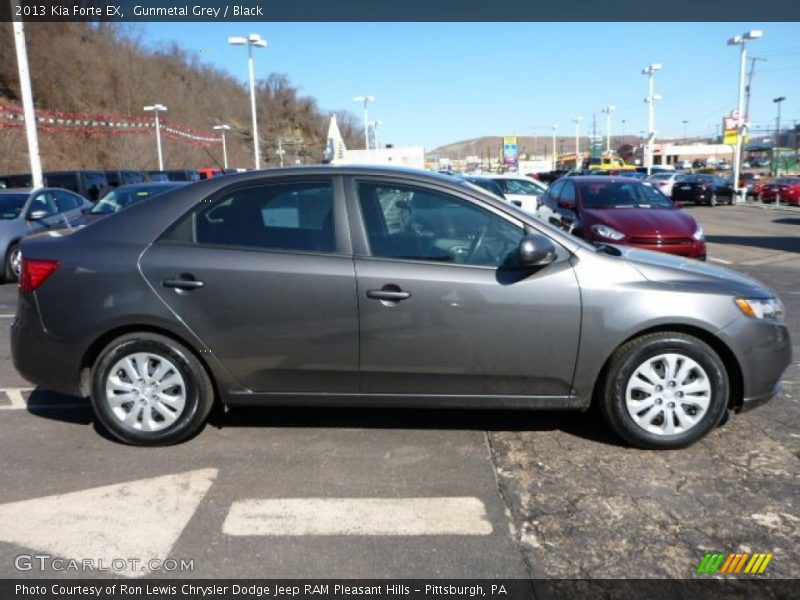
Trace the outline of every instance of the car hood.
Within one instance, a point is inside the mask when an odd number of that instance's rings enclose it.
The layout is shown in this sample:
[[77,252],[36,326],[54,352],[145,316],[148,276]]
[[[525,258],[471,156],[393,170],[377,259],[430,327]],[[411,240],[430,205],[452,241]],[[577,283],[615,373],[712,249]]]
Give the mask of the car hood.
[[650,236],[661,235],[691,237],[696,231],[698,227],[694,217],[678,209],[640,208],[616,208],[598,209],[584,208],[581,220],[586,222],[586,216],[592,222],[588,224],[603,223],[629,236]]
[[756,298],[774,297],[775,295],[768,287],[756,280],[735,271],[703,262],[674,255],[623,246],[615,246],[626,260],[644,277],[650,281],[681,286],[711,288],[718,291],[735,295]]

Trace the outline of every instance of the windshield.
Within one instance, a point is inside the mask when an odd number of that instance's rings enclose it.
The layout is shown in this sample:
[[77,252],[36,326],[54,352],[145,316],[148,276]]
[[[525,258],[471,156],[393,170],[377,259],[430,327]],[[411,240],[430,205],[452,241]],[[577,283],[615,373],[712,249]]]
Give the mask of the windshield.
[[543,193],[533,182],[519,179],[495,179],[494,181],[499,185],[506,194],[528,195],[537,196],[541,195]]
[[163,192],[171,188],[171,186],[132,186],[118,188],[110,192],[105,196],[90,210],[90,214],[109,214],[117,212],[129,206],[149,197]]
[[667,208],[671,209],[675,208],[671,201],[648,183],[644,183],[617,181],[602,182],[598,181],[580,182],[578,185],[581,193],[582,203],[585,208]]
[[0,219],[5,220],[11,220],[17,218],[20,214],[24,206],[28,196],[25,194],[0,194]]
[[683,182],[696,183],[713,183],[713,177],[708,175],[687,175],[683,180]]

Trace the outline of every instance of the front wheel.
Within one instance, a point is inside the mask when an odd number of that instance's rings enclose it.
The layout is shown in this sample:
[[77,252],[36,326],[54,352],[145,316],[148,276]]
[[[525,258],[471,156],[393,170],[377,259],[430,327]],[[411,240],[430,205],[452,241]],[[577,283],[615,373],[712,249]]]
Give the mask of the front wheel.
[[716,207],[718,203],[718,199],[716,194],[712,194],[710,199],[709,202],[709,206],[714,207]]
[[126,334],[111,342],[99,355],[92,370],[92,404],[98,420],[110,433],[123,442],[134,445],[156,446],[174,444],[188,439],[202,428],[212,407],[214,395],[212,384],[202,364],[186,347],[167,337],[147,332]]
[[6,282],[15,282],[19,281],[21,273],[21,265],[22,257],[20,248],[18,244],[12,244],[9,248],[6,254],[4,278]]
[[605,381],[602,408],[607,421],[620,436],[634,446],[651,449],[675,449],[689,446],[704,436],[724,418],[728,403],[729,385],[726,369],[716,352],[702,340],[682,333],[662,332],[637,338],[621,346],[612,356]]

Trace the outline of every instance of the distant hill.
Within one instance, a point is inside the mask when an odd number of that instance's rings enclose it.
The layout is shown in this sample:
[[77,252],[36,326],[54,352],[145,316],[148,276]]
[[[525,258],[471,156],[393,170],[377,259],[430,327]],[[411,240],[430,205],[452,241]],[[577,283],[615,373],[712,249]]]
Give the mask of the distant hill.
[[[477,156],[485,159],[487,156],[498,157],[502,151],[503,136],[486,136],[452,143],[440,146],[428,152],[429,157],[440,157],[454,159],[463,159],[469,156]],[[552,135],[542,135],[540,136],[517,136],[520,154],[545,156],[550,157],[552,150]],[[575,143],[574,136],[561,135],[556,137],[556,145],[559,153],[574,153]],[[612,148],[616,149],[622,144],[636,144],[639,140],[633,136],[612,136]],[[584,152],[587,147],[587,139],[584,133],[580,140],[581,148]]]
[[[29,23],[25,25],[35,107],[43,110],[142,116],[142,106],[159,102],[169,107],[165,117],[174,122],[207,131],[221,122],[233,127],[228,136],[229,165],[236,167],[251,167],[253,163],[251,122],[248,88],[236,78],[203,62],[202,55],[194,54],[174,44],[150,50],[139,38],[135,26],[122,24],[51,23]],[[297,157],[307,162],[318,162],[322,157],[330,112],[320,108],[314,98],[302,96],[286,74],[272,74],[258,81],[257,101],[263,164],[278,165],[278,137],[284,139],[285,159],[290,165]],[[157,169],[157,160],[153,135],[90,135],[71,133],[43,133],[39,134],[44,170],[83,168],[114,168]],[[0,104],[21,105],[11,23],[0,24]],[[0,129],[0,173],[28,172],[27,150],[22,129]],[[215,164],[203,148],[164,139],[165,168],[210,166]],[[357,147],[364,136],[358,119],[346,111],[336,111],[339,127],[348,146]],[[221,147],[211,149],[218,162],[222,162]]]

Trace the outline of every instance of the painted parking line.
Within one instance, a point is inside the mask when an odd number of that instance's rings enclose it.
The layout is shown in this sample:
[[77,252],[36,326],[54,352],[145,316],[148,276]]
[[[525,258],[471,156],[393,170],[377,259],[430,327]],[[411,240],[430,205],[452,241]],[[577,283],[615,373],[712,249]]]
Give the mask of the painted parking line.
[[714,257],[708,257],[708,260],[714,262],[722,264],[726,264],[729,265],[734,263],[731,261],[726,260]]
[[0,314],[0,318],[13,318],[16,316],[13,314]]
[[251,499],[234,502],[223,525],[223,533],[233,536],[302,536],[306,535],[389,536],[455,535],[471,536],[490,535],[493,529],[487,517],[483,502],[476,497],[423,497],[419,498],[317,498]]
[[[151,559],[163,561],[169,554],[173,546],[194,514],[218,474],[216,468],[191,471],[14,502],[0,505],[0,541],[17,545],[24,548],[47,553],[81,564],[82,558],[89,557],[108,568],[123,558],[122,569],[113,568],[116,574],[131,577],[139,577],[148,574]],[[129,561],[133,558],[139,558],[138,565]]]
[[[81,409],[90,407],[89,403],[85,401],[81,402],[76,397],[75,401],[42,403],[43,402],[29,403],[28,396],[35,389],[30,387],[21,387],[17,388],[0,388],[0,410],[26,410],[30,409],[41,410],[46,410]],[[3,398],[8,400],[7,404],[3,402]]]

